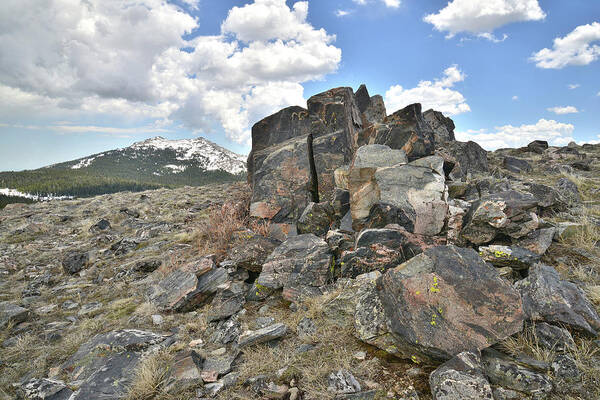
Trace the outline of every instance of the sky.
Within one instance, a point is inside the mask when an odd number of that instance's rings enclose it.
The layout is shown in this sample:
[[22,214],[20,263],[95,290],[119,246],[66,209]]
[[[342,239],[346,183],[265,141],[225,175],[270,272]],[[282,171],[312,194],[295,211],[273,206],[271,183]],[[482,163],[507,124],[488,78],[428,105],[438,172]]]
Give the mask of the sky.
[[520,146],[539,138],[557,145],[600,141],[600,1],[594,0],[347,0],[1,0],[0,5],[0,170],[32,169],[128,145],[155,136],[175,139],[204,137],[241,154],[249,153],[252,124],[290,104],[306,106],[306,98],[333,87],[367,85],[370,93],[384,96],[388,114],[415,102],[440,111],[455,120],[457,140],[475,140],[488,150]]

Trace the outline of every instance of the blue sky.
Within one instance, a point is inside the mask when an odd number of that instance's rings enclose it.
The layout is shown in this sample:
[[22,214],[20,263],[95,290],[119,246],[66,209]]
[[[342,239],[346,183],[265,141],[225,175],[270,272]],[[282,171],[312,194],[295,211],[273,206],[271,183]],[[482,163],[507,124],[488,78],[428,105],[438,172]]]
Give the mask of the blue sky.
[[533,139],[545,139],[556,145],[600,141],[600,2],[588,0],[317,0],[302,1],[266,0],[96,0],[82,1],[2,0],[0,12],[0,170],[30,169],[119,147],[157,135],[172,139],[202,136],[235,151],[247,154],[251,124],[287,105],[304,104],[307,97],[333,87],[366,84],[371,94],[383,94],[389,114],[415,101],[440,110],[454,119],[459,140],[475,140],[488,149],[522,145]]

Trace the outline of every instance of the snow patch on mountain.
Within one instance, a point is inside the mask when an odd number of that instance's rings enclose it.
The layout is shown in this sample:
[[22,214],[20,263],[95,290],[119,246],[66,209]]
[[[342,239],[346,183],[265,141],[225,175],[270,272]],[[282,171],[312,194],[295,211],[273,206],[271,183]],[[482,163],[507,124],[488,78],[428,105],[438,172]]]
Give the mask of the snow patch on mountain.
[[36,201],[64,200],[73,199],[73,196],[63,196],[47,195],[41,196],[43,195],[37,195],[26,193],[21,192],[15,189],[5,188],[0,188],[0,195],[12,197],[19,197],[29,199]]

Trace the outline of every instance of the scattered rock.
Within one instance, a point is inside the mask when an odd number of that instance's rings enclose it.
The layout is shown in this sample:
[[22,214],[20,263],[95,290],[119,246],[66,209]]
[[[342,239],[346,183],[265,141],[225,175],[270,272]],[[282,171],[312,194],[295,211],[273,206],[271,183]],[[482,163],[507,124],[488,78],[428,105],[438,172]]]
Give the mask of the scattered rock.
[[526,269],[540,261],[540,256],[526,249],[519,247],[513,247],[497,245],[479,247],[479,255],[486,261],[497,267],[510,267],[513,269],[518,271]]
[[73,275],[79,272],[88,265],[89,261],[89,254],[86,252],[81,252],[75,251],[67,254],[64,258],[62,262],[62,266],[65,273]]
[[540,256],[544,255],[550,246],[551,246],[556,229],[552,227],[535,230],[531,232],[525,236],[519,239],[515,240],[515,244],[520,247],[528,250]]
[[537,322],[534,327],[535,334],[538,342],[541,347],[558,352],[564,352],[575,347],[575,343],[572,336],[566,329],[551,325],[544,322]]
[[549,146],[547,141],[539,140],[535,140],[527,145],[527,150],[539,154],[543,154],[546,149],[548,149]]
[[353,375],[349,371],[343,370],[338,371],[330,374],[328,378],[328,391],[335,394],[348,394],[357,393],[361,391],[361,387],[359,383]]
[[12,303],[4,301],[6,302],[0,302],[0,328],[3,329],[10,323],[15,324],[15,325],[20,323],[26,321],[29,316],[29,310]]
[[282,243],[278,240],[264,237],[260,235],[254,235],[246,239],[241,243],[233,247],[228,253],[229,261],[231,261],[232,265],[237,268],[243,268],[250,271],[257,272],[261,272],[263,264],[268,256],[277,246]]
[[26,400],[69,400],[73,392],[62,381],[49,379],[31,379],[20,386],[20,393]]
[[504,157],[503,164],[504,168],[512,172],[517,173],[522,173],[531,172],[532,168],[530,164],[525,160],[514,157]]
[[109,221],[105,219],[102,219],[88,229],[91,233],[95,233],[107,230],[111,228],[111,225]]

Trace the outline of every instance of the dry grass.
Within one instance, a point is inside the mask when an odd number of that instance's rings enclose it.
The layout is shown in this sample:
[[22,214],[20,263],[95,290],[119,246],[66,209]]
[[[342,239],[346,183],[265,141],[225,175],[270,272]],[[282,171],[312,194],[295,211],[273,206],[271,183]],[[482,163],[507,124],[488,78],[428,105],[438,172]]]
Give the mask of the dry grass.
[[162,351],[157,353],[146,356],[140,363],[136,369],[136,373],[132,383],[129,388],[124,400],[148,400],[155,399],[160,395],[169,375],[169,367],[172,361],[173,356],[166,351]]
[[528,325],[523,331],[504,340],[500,343],[500,347],[509,354],[513,356],[518,356],[525,354],[537,360],[543,361],[550,364],[554,359],[556,355],[555,351],[552,349],[546,349],[540,345],[535,330],[535,325]]

